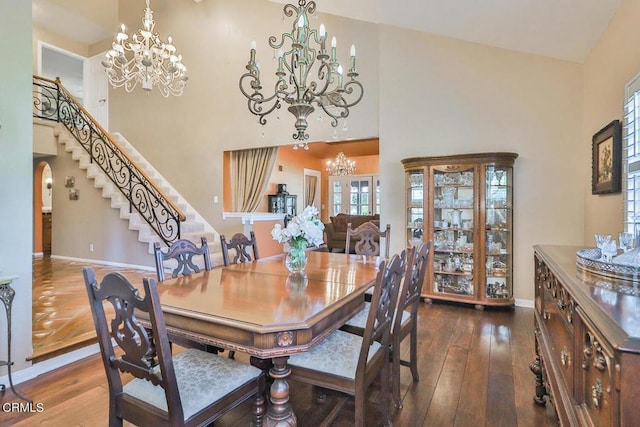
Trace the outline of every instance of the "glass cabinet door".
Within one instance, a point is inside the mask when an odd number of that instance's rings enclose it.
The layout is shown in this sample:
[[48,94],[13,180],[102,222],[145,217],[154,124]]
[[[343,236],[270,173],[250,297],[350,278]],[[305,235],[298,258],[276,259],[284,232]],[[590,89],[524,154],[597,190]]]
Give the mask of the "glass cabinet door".
[[473,296],[475,287],[474,272],[474,210],[476,194],[474,194],[474,167],[457,168],[455,172],[450,171],[446,168],[436,168],[433,172],[433,234],[432,238],[434,243],[433,270],[433,292],[438,293]]
[[407,173],[407,200],[406,204],[407,208],[407,242],[409,246],[413,246],[418,245],[423,242],[424,234],[424,181],[424,173],[422,169],[419,170],[412,170]]
[[486,166],[485,175],[486,194],[485,205],[485,255],[486,297],[503,299],[512,297],[512,220],[512,193],[512,167],[491,166]]

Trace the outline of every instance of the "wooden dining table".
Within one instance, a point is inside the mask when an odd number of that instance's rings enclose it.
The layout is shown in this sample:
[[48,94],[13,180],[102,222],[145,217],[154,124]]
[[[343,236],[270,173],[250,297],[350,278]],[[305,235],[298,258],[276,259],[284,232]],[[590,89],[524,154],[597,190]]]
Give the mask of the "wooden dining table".
[[381,258],[313,251],[309,251],[307,264],[304,274],[292,274],[284,266],[284,254],[262,259],[253,262],[237,264],[167,280],[158,284],[158,291],[169,335],[250,354],[253,364],[267,370],[273,379],[265,425],[296,425],[297,421],[289,402],[289,386],[286,379],[291,372],[286,363],[290,355],[307,351],[342,325],[363,307],[365,291],[374,284]]

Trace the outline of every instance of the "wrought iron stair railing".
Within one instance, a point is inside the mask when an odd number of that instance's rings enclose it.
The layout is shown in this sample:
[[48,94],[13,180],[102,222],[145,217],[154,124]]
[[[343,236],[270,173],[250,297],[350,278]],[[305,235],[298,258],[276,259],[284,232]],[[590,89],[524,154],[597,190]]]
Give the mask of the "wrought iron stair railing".
[[129,202],[129,212],[137,211],[164,242],[169,245],[180,238],[180,224],[186,217],[142,169],[121,148],[110,135],[76,100],[62,84],[59,79],[53,80],[33,75],[33,117],[59,122],[64,125],[90,156],[91,162],[96,164],[109,178]]

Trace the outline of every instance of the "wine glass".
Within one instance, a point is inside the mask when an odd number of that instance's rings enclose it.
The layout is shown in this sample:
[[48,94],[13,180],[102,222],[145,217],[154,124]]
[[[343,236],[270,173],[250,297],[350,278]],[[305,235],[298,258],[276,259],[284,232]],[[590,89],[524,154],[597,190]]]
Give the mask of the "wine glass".
[[612,262],[612,258],[617,255],[617,247],[616,240],[609,240],[608,242],[604,244],[601,250],[604,258],[605,262],[611,263]]
[[596,242],[596,246],[600,249],[602,250],[603,246],[611,240],[612,236],[613,235],[601,234],[595,234],[594,237]]
[[632,233],[626,232],[623,232],[619,233],[619,241],[621,249],[622,249],[626,252],[632,248],[633,247],[633,243],[634,237]]

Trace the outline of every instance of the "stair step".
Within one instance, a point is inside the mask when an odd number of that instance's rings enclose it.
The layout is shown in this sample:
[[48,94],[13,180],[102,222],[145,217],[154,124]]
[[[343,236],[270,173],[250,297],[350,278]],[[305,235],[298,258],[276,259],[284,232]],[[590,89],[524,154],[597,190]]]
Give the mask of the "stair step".
[[[130,203],[99,166],[91,162],[91,158],[82,145],[78,143],[62,124],[58,124],[54,129],[54,134],[57,138],[58,143],[63,144],[65,151],[71,153],[71,158],[78,162],[79,168],[84,169],[88,178],[93,180],[93,186],[101,190],[102,197],[110,200],[111,207],[120,211],[120,218],[128,222],[128,229],[136,231],[138,235],[138,241],[148,244],[148,252],[153,255],[153,243],[161,240],[151,227],[137,211],[130,212]],[[207,237],[213,265],[222,264],[221,250],[216,232],[157,171],[126,139],[118,134],[114,134],[114,139],[118,144],[141,168],[148,177],[154,181],[165,195],[184,213],[186,220],[180,224],[181,238],[190,240],[199,245],[201,236]]]

